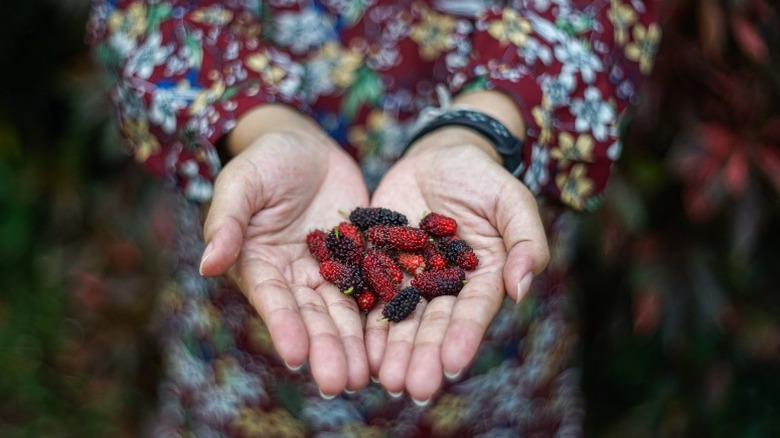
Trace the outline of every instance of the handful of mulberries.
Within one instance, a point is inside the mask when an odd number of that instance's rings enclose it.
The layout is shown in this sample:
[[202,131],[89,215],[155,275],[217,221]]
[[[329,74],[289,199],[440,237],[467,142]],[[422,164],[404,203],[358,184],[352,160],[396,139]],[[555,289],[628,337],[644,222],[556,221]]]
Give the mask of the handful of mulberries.
[[336,285],[342,292],[355,298],[359,308],[367,312],[380,301],[384,302],[383,316],[393,322],[401,321],[412,313],[422,297],[429,300],[442,295],[457,295],[465,283],[465,271],[474,270],[479,262],[472,248],[456,235],[457,223],[454,219],[435,213],[429,213],[420,222],[417,228],[409,226],[408,219],[404,215],[385,208],[362,208],[358,207],[349,214],[349,221],[344,221],[328,231],[314,230],[307,235],[306,240],[311,253],[320,263],[320,273],[324,279]]

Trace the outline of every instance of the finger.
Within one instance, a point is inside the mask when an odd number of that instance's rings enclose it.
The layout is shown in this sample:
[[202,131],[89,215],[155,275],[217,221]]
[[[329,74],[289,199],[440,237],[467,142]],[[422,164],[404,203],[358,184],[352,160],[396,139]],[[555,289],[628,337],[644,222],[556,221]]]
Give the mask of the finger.
[[426,404],[440,387],[442,382],[442,344],[448,327],[455,302],[455,296],[442,296],[434,299],[427,306],[421,320],[414,342],[414,348],[408,368],[406,380],[406,387],[410,395],[417,404]]
[[322,394],[326,397],[334,396],[340,393],[345,389],[347,382],[347,360],[340,334],[329,313],[328,308],[320,294],[313,289],[301,286],[296,286],[293,291],[308,334],[310,344],[309,355],[309,364],[313,378],[317,383]]
[[499,233],[503,238],[505,247],[507,251],[507,259],[504,266],[503,275],[507,294],[518,302],[527,291],[534,276],[542,272],[549,262],[550,255],[545,232],[536,201],[533,196],[519,181],[513,179],[506,183],[505,189],[501,191],[502,195],[498,200],[495,209],[496,227]]
[[336,288],[328,285],[319,288],[318,291],[325,302],[329,314],[338,331],[346,357],[347,378],[346,389],[353,391],[360,389],[368,384],[368,362],[364,342],[363,328],[359,310],[354,299],[342,293]]
[[366,315],[365,330],[365,345],[370,375],[374,377],[378,378],[380,369],[387,344],[388,333],[390,325],[389,321],[382,316],[382,306],[376,306]]
[[234,160],[227,165],[220,174],[215,183],[213,196],[204,227],[204,237],[206,245],[201,261],[200,270],[201,275],[213,276],[222,274],[235,262],[240,252],[247,227],[252,214],[261,209],[265,201],[263,191],[259,186],[259,182],[249,179],[248,175],[253,175],[257,171],[248,161]]
[[266,325],[277,352],[288,367],[296,368],[303,364],[309,353],[309,336],[300,313],[297,302],[288,284],[279,271],[270,264],[260,261],[243,260],[240,265],[238,278],[240,289],[244,291],[249,301],[256,310]]
[[474,358],[487,328],[499,309],[504,296],[500,272],[496,271],[488,271],[475,276],[469,280],[457,297],[443,342],[441,358],[444,372],[451,376],[459,374]]
[[424,313],[426,306],[422,301],[410,316],[399,322],[390,324],[384,353],[378,376],[382,385],[391,393],[401,393],[405,386],[406,375],[420,321]]

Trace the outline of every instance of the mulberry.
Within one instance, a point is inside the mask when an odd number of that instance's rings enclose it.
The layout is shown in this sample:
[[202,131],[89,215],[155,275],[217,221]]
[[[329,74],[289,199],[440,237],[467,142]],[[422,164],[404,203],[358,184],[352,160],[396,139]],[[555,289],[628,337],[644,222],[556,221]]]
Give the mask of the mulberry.
[[434,236],[441,237],[455,235],[457,228],[457,223],[455,219],[435,213],[429,213],[419,222],[419,228]]
[[421,295],[429,301],[436,297],[444,295],[457,295],[464,286],[465,272],[459,266],[438,271],[428,271],[421,273],[411,281],[411,285],[419,290]]
[[321,263],[332,258],[332,256],[325,242],[326,236],[325,232],[321,230],[313,230],[306,237],[307,244],[310,251],[317,261]]
[[374,306],[377,302],[378,298],[377,294],[371,291],[367,290],[360,293],[357,297],[357,303],[360,310],[366,312],[370,311]]
[[455,237],[444,237],[437,242],[442,253],[450,264],[458,266],[465,270],[474,270],[477,266],[479,261],[472,248],[462,239]]
[[325,280],[334,284],[343,292],[350,293],[356,290],[361,290],[366,288],[367,286],[360,268],[356,266],[348,265],[335,260],[327,260],[320,265],[320,274]]
[[437,271],[445,269],[448,267],[448,263],[446,259],[436,248],[433,244],[427,244],[423,249],[422,254],[425,259],[426,269],[429,271]]
[[327,247],[334,259],[353,265],[360,265],[362,258],[362,245],[360,245],[351,238],[340,233],[338,227],[334,227],[325,237],[325,242]]
[[408,317],[413,312],[420,300],[421,296],[419,291],[413,287],[406,287],[398,292],[393,298],[393,299],[386,303],[382,312],[383,316],[392,322],[398,322]]
[[403,226],[408,224],[408,220],[406,216],[400,213],[384,208],[367,208],[357,207],[350,213],[349,218],[350,222],[358,227],[362,231],[367,231],[370,227],[378,225],[394,225]]
[[363,259],[362,270],[368,283],[384,302],[390,301],[396,293],[403,278],[403,273],[391,258],[383,252],[376,249],[367,250]]
[[411,275],[416,275],[424,270],[426,265],[425,263],[425,259],[422,255],[418,254],[410,253],[406,252],[402,252],[397,255],[398,264],[403,270],[407,272]]
[[420,229],[406,226],[380,226],[372,226],[367,233],[367,237],[368,241],[380,248],[391,248],[403,251],[409,251],[414,252],[423,249],[428,242],[429,238],[426,232]]

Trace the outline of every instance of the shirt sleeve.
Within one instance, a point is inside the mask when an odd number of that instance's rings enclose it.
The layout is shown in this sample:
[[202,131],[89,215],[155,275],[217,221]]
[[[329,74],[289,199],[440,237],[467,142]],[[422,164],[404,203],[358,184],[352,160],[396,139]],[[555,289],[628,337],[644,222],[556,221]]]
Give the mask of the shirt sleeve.
[[[515,6],[488,10],[476,20],[469,45],[462,45],[461,67],[452,68],[449,82],[454,92],[470,87],[500,90],[513,98],[522,114],[527,130],[523,155],[525,166],[520,178],[535,193],[558,200],[578,210],[591,210],[598,205],[614,163],[621,154],[619,131],[621,117],[634,101],[643,77],[650,72],[660,38],[660,30],[656,20],[655,0],[612,0],[590,1],[568,0],[524,0],[512,2]],[[451,56],[457,65],[458,55],[454,52]]]
[[93,2],[88,30],[88,38],[96,58],[111,80],[111,97],[117,111],[121,131],[137,161],[144,164],[152,173],[181,190],[190,200],[203,201],[210,199],[214,180],[221,167],[215,144],[225,134],[230,131],[244,112],[262,103],[283,102],[302,110],[302,104],[297,97],[302,74],[300,65],[288,54],[264,40],[261,8],[248,9],[253,2],[100,0]]

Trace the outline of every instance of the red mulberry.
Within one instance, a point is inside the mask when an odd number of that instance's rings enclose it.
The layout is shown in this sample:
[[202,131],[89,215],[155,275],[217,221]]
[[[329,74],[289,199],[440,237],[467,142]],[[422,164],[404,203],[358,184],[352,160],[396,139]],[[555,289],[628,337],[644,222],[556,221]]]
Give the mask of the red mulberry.
[[421,273],[411,281],[411,285],[419,290],[422,296],[429,301],[436,297],[444,295],[457,295],[464,286],[465,273],[459,266],[438,271],[428,271]]
[[348,292],[365,289],[367,287],[360,268],[356,266],[349,265],[333,260],[327,260],[320,265],[320,275],[326,280],[334,284],[343,292]]
[[332,256],[325,242],[326,236],[325,232],[321,230],[315,230],[306,235],[306,241],[309,249],[313,256],[321,263],[332,258]]
[[368,241],[381,248],[390,248],[402,251],[409,251],[413,252],[421,250],[428,242],[429,237],[426,232],[420,229],[406,226],[375,226],[368,229],[367,236]]
[[454,235],[457,229],[457,223],[454,219],[435,213],[429,213],[419,222],[419,228],[434,236],[440,237]]
[[396,293],[403,278],[403,274],[400,269],[390,257],[383,252],[376,249],[368,249],[363,259],[362,269],[366,280],[383,301],[388,302]]

